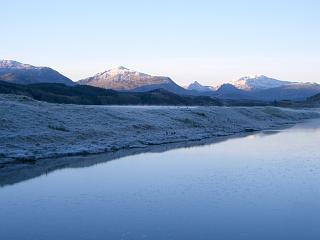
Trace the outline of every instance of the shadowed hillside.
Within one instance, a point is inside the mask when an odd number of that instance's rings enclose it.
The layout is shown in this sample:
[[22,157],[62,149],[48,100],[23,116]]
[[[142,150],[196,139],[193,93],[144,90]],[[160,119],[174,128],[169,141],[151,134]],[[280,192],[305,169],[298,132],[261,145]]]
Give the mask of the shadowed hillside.
[[162,89],[158,89],[147,92],[120,92],[112,90],[99,88],[91,86],[83,85],[67,86],[63,84],[59,84],[43,83],[26,85],[14,84],[0,81],[0,93],[23,95],[31,97],[37,100],[55,103],[75,104],[96,105],[221,105],[220,101],[206,96],[183,96],[172,93]]

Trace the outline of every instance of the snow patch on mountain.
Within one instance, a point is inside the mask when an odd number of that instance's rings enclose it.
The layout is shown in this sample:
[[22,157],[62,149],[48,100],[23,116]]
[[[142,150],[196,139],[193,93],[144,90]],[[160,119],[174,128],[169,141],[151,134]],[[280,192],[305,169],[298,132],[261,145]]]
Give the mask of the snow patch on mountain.
[[141,87],[153,85],[161,85],[165,84],[176,85],[169,77],[159,76],[154,76],[147,74],[139,72],[120,66],[121,67],[114,68],[101,73],[99,73],[91,77],[78,81],[79,84],[89,85],[108,89],[121,90],[133,90]]
[[32,65],[26,64],[24,64],[16,61],[10,60],[0,60],[0,68],[9,68],[14,69],[12,68],[19,69],[23,69],[38,68],[33,66]]
[[267,77],[268,76],[260,75],[255,75],[251,76],[246,76],[234,81],[229,82],[236,87],[236,88],[247,91],[253,91],[264,90],[266,89],[280,87],[289,84],[293,83],[288,81],[283,81]]
[[38,67],[27,64],[24,64],[16,61],[10,60],[0,60],[0,80],[3,81],[20,84],[46,83],[60,83],[68,85],[73,85],[75,84],[72,80],[68,78],[56,71],[48,67]]

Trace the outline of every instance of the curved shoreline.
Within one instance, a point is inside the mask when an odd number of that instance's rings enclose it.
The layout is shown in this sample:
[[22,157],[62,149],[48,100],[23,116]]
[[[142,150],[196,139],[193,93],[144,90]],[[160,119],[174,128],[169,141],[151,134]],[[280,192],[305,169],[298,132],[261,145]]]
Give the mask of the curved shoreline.
[[[4,167],[0,168],[0,187],[14,184],[46,174],[65,168],[82,168],[104,163],[133,155],[148,153],[159,153],[176,149],[183,148],[194,147],[222,142],[235,138],[239,138],[248,136],[259,133],[260,131],[253,132],[242,132],[226,136],[206,138],[199,140],[192,140],[170,143],[164,143],[156,145],[151,145],[143,147],[136,147],[118,150],[113,152],[108,152],[83,155],[82,154],[73,156],[65,156],[54,158],[39,159],[36,163],[32,161],[23,163],[19,162],[6,164]],[[263,131],[280,130],[281,128],[276,128],[272,129],[261,130]],[[292,123],[291,125],[282,126],[283,129],[292,127]]]
[[36,163],[32,162],[21,164],[10,164],[1,169],[0,170],[0,188],[8,185],[12,185],[21,182],[34,178],[49,174],[57,170],[68,168],[82,168],[104,163],[122,158],[145,153],[159,153],[176,149],[194,147],[218,143],[232,139],[246,137],[252,135],[258,134],[265,131],[275,134],[284,129],[287,129],[295,126],[297,124],[288,124],[276,127],[253,132],[239,132],[239,133],[226,136],[215,137],[192,141],[188,141],[172,143],[167,143],[156,145],[152,145],[140,148],[134,148],[124,149],[113,152],[109,152],[85,155],[67,156],[63,157],[42,159]]
[[[92,106],[53,104],[37,101],[20,96],[10,95],[0,95],[0,184],[14,182],[11,177],[17,179],[18,175],[25,179],[30,175],[37,175],[64,167],[72,167],[88,165],[138,153],[154,151],[163,151],[174,148],[191,146],[224,140],[234,137],[246,135],[256,131],[282,128],[300,122],[320,116],[317,111],[284,109],[271,107],[190,107],[126,106],[119,107],[113,106]],[[101,160],[103,154],[105,160]]]

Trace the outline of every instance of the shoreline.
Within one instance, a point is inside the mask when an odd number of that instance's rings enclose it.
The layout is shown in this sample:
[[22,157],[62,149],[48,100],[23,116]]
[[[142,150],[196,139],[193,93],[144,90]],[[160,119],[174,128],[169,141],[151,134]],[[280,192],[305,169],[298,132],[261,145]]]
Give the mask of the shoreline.
[[205,138],[200,140],[192,140],[170,143],[164,143],[156,145],[151,145],[144,147],[135,147],[126,149],[122,149],[112,152],[96,153],[83,155],[83,154],[72,156],[65,156],[53,158],[40,159],[36,162],[26,162],[23,164],[18,163],[16,164],[9,164],[1,169],[0,170],[0,188],[5,186],[14,184],[45,175],[49,174],[58,170],[72,168],[83,168],[105,163],[116,160],[118,159],[135,155],[150,153],[160,153],[181,148],[189,148],[214,144],[237,138],[241,138],[261,133],[264,131],[271,131],[275,134],[281,130],[290,128],[295,126],[297,124],[288,124],[282,126],[251,132],[241,132],[229,135],[223,136]]
[[181,148],[189,148],[215,144],[233,139],[246,137],[252,135],[260,134],[264,132],[267,132],[271,134],[277,134],[279,131],[292,128],[298,124],[302,124],[309,121],[313,121],[316,119],[308,119],[308,120],[292,124],[287,124],[280,126],[252,132],[241,132],[231,135],[207,138],[199,140],[170,143],[166,143],[137,148],[122,149],[114,152],[109,152],[83,155],[69,156],[53,158],[42,159],[35,164],[31,162],[29,163],[13,165],[9,165],[2,169],[0,167],[0,188],[26,181],[52,173],[58,170],[76,168],[83,168],[90,167],[95,165],[102,164],[122,158],[140,154],[155,153],[160,153]]
[[17,179],[19,174],[21,179],[28,179],[30,175],[40,175],[45,172],[50,172],[58,168],[91,165],[97,162],[101,162],[101,155],[105,155],[105,161],[134,154],[153,151],[163,151],[179,147],[185,147],[211,143],[251,134],[259,131],[285,128],[306,120],[320,117],[318,111],[285,109],[272,107],[204,107],[144,106],[123,106],[119,108],[114,106],[92,106],[53,104],[37,101],[21,96],[0,94],[0,185],[5,182],[9,183],[12,176]]

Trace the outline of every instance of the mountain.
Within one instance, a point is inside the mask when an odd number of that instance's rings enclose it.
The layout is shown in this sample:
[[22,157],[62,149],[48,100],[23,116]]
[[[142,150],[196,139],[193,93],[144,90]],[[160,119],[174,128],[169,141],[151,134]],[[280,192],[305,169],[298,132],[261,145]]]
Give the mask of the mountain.
[[307,101],[313,102],[317,102],[320,103],[320,91],[319,93],[308,98]]
[[204,96],[182,96],[162,89],[158,89],[147,92],[120,92],[113,90],[84,85],[80,85],[68,86],[63,84],[51,83],[42,83],[26,85],[16,84],[0,81],[0,94],[14,94],[27,96],[37,100],[55,103],[73,104],[96,105],[180,105],[178,106],[184,105],[188,106],[197,105],[222,105],[219,100]]
[[243,90],[236,88],[234,85],[226,83],[227,84],[223,84],[214,92],[214,96],[218,98],[225,99],[249,99],[253,98],[250,93],[247,92]]
[[254,93],[255,98],[257,99],[269,101],[272,100],[304,100],[320,92],[320,85],[316,83],[289,83],[289,84],[274,88],[271,88],[259,91]]
[[[315,94],[320,92],[320,85],[316,83],[303,83],[297,82],[283,81],[272,78],[262,75],[251,76],[243,77],[238,80],[229,82],[235,87],[247,93],[247,99],[253,99],[265,101],[293,100],[297,101],[304,100],[309,97]],[[235,93],[231,96],[237,96]],[[240,92],[238,95],[241,96]],[[236,97],[232,97],[233,99]]]
[[[77,82],[82,85],[87,85],[120,91],[141,92],[149,92],[158,89],[162,89],[179,95],[216,97],[222,99],[270,101],[292,100],[297,101],[302,101],[311,96],[320,92],[320,85],[316,83],[303,83],[284,81],[279,80],[262,75],[249,76],[243,77],[238,80],[223,84],[219,88],[201,85],[197,80],[185,89],[176,84],[171,78],[162,76],[155,76],[131,70],[124,67],[118,67],[95,75]],[[46,67],[36,67],[31,65],[9,60],[0,60],[0,81],[25,85],[39,83],[60,83],[71,86],[77,84],[53,69]]]
[[293,83],[288,81],[283,81],[267,77],[268,76],[260,75],[255,75],[253,76],[246,76],[239,79],[235,81],[231,81],[230,83],[237,88],[242,90],[249,91],[257,91],[262,90],[279,87],[289,84]]
[[62,83],[68,85],[74,85],[75,83],[71,80],[58,72],[50,68],[46,67],[36,67],[28,64],[24,64],[16,61],[8,60],[0,60],[0,80],[13,83],[23,84],[42,83],[40,82],[53,83]]
[[[302,101],[309,97],[314,95],[320,92],[320,85],[316,83],[303,83],[283,81],[272,79],[265,77],[257,78],[253,81],[249,81],[245,84],[237,87],[230,83],[224,84],[219,87],[217,91],[213,92],[212,96],[222,99],[238,99],[236,100],[244,99],[248,100],[269,101],[267,102],[274,101],[289,100],[298,101]],[[268,86],[267,82],[270,82],[269,88]]]
[[78,81],[79,84],[85,85],[89,85],[102,88],[109,89],[125,91],[130,91],[143,92],[161,88],[172,92],[182,94],[186,93],[186,90],[176,84],[173,80],[168,77],[158,76],[154,76],[139,72],[128,69],[121,66],[95,75],[91,77]]
[[190,84],[190,85],[185,88],[192,91],[205,92],[210,92],[215,91],[215,88],[214,88],[210,86],[204,86],[199,83],[199,82],[196,81]]

